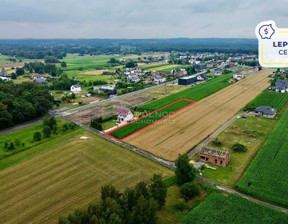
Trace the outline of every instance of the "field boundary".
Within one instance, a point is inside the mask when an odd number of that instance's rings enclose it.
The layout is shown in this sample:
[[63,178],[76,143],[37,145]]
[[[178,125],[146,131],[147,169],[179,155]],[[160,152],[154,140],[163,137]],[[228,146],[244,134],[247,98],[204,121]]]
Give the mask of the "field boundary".
[[[175,101],[160,108],[149,113],[126,124],[118,127],[103,134],[106,135],[106,136],[118,141],[122,141],[131,136],[161,121],[182,110],[196,103],[196,101],[184,98],[180,98],[180,99]],[[144,118],[165,108],[181,101],[186,101],[191,102],[191,103],[169,114],[150,124],[140,129],[125,137],[121,139],[119,139],[109,134],[128,125]]]

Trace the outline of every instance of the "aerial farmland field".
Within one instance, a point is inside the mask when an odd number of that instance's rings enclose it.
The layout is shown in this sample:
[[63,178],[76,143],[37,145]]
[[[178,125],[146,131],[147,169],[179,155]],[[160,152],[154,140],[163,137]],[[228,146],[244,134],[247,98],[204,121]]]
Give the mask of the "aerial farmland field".
[[238,189],[244,192],[252,195],[259,198],[270,201],[288,208],[288,181],[288,166],[287,168],[288,158],[287,156],[288,152],[288,141],[287,143],[288,135],[288,110],[286,110],[277,124],[275,128],[260,151],[255,158],[243,176],[238,183],[237,186]]
[[[175,160],[179,153],[184,153],[186,152],[201,141],[226,122],[249,102],[262,92],[266,88],[270,85],[268,75],[273,72],[269,70],[264,70],[254,74],[207,97],[186,108],[170,117],[169,118],[170,122],[158,123],[125,139],[125,141],[129,143],[168,160]],[[164,98],[160,100],[166,100]]]
[[264,105],[272,107],[278,110],[279,111],[281,110],[288,100],[288,95],[287,93],[283,93],[271,91],[266,91],[264,92],[263,92],[248,104],[246,106],[247,109],[252,110],[253,110],[260,106],[264,106]]
[[195,208],[178,223],[181,224],[219,224],[228,223],[247,224],[249,223],[262,224],[266,223],[273,224],[287,223],[288,215],[283,212],[278,211],[260,204],[255,203],[248,200],[240,197],[236,195],[229,195],[228,197],[217,193],[210,194],[205,201]]
[[[57,139],[43,143],[21,153],[16,154],[17,157],[23,157],[21,162],[16,163],[12,166],[0,171],[1,186],[0,184],[0,223],[57,223],[57,219],[59,215],[63,215],[77,208],[86,207],[89,203],[97,201],[100,195],[100,187],[105,184],[112,183],[121,191],[128,186],[133,186],[140,181],[147,181],[152,177],[153,173],[163,174],[163,178],[173,176],[173,171],[125,149],[87,132],[82,129],[78,129]],[[37,152],[34,156],[26,156],[30,150]],[[82,135],[90,138],[86,140],[79,140]],[[9,157],[4,159],[11,160]]]

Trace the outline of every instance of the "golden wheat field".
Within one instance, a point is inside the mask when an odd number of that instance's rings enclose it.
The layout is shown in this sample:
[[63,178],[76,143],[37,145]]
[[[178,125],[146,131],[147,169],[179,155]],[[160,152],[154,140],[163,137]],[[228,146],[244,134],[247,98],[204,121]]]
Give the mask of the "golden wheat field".
[[263,89],[269,86],[269,80],[268,76],[273,72],[270,70],[262,70],[236,83],[231,85],[220,91],[202,100],[201,100],[166,119],[147,128],[129,137],[124,140],[127,142],[161,157],[172,161],[177,158],[179,153],[184,153],[186,152],[205,138],[226,122],[250,101],[263,91]]
[[[90,202],[94,202],[99,199],[101,186],[109,183],[113,184],[121,190],[128,186],[133,186],[140,181],[148,181],[152,177],[153,173],[162,173],[164,177],[172,176],[174,172],[147,159],[107,141],[80,129],[61,137],[62,142],[58,139],[41,144],[37,147],[45,147],[45,150],[31,158],[0,171],[0,223],[11,224],[38,223],[57,223],[58,215],[64,215],[77,208],[87,207]],[[86,136],[90,138],[86,140],[80,140],[80,136]]]

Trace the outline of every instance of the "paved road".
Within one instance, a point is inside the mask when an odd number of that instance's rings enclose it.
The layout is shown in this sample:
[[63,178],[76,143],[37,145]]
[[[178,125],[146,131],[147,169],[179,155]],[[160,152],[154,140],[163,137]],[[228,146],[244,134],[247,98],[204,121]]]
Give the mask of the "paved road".
[[[170,161],[165,160],[157,157],[147,152],[130,145],[123,142],[118,141],[107,136],[100,132],[90,128],[86,126],[75,122],[65,117],[63,119],[74,123],[78,125],[84,129],[107,140],[111,142],[113,142],[127,149],[147,158],[161,164],[166,166],[175,170],[176,168],[175,163]],[[218,189],[229,194],[235,194],[239,196],[247,199],[261,204],[281,211],[287,213],[288,213],[288,209],[273,205],[269,203],[265,202],[259,200],[249,196],[223,186],[217,184],[200,176],[196,176],[196,179],[200,181],[210,185],[217,188]],[[225,129],[225,125],[227,127],[237,119],[238,118],[234,117],[230,120],[224,125],[216,131],[218,134],[218,130],[220,131]]]
[[143,89],[125,94],[111,98],[104,100],[100,101],[92,102],[90,104],[79,107],[60,113],[56,115],[58,117],[67,116],[72,114],[75,113],[97,106],[113,101],[117,100],[131,96],[141,93],[164,86],[168,84],[172,84],[176,82],[177,82],[177,80],[173,80],[175,81],[172,81],[157,85]]
[[198,152],[202,147],[207,145],[222,132],[236,120],[238,115],[237,115],[233,117],[218,129],[213,133],[210,135],[199,144],[192,150],[188,153],[188,157],[191,158],[196,154],[198,153]]
[[42,122],[42,119],[39,120],[30,122],[25,124],[19,125],[15,127],[10,128],[0,131],[0,135],[7,134],[7,133],[22,129],[33,125],[38,123]]

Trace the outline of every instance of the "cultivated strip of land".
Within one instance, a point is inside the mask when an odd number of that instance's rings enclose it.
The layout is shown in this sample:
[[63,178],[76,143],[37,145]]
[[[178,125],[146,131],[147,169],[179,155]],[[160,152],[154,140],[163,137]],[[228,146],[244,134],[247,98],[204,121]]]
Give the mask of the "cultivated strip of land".
[[124,140],[128,143],[143,149],[156,155],[169,160],[175,160],[179,153],[184,153],[196,145],[226,122],[236,113],[259,94],[270,85],[268,76],[273,72],[269,70],[263,70],[252,75],[202,100],[172,116],[169,118],[169,122],[155,124],[153,127],[149,127],[142,131]]

